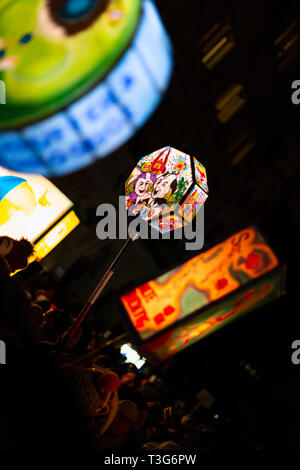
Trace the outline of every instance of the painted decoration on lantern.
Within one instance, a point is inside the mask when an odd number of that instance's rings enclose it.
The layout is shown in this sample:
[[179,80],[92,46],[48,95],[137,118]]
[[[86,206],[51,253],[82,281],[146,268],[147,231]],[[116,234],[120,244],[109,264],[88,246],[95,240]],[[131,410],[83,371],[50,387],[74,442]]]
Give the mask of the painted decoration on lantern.
[[283,294],[284,273],[284,269],[279,269],[267,276],[257,280],[253,286],[244,288],[198,314],[190,318],[166,332],[162,332],[158,337],[151,340],[145,344],[145,350],[152,353],[160,360],[165,360],[175,354],[190,346],[245,314],[260,307],[266,303],[271,301]]
[[[193,166],[197,160],[182,152],[171,147],[165,147],[145,156],[139,161],[125,184],[125,191],[127,208],[131,214],[137,215],[146,220],[151,220],[151,226],[163,233],[183,226],[185,220],[189,223],[204,203],[208,196],[193,180]],[[159,222],[158,217],[163,214],[168,214],[174,212],[173,216],[165,215]]]
[[190,221],[194,218],[199,209],[205,202],[208,196],[199,186],[195,185],[190,192],[181,207],[181,212],[185,220]]
[[206,170],[204,166],[194,158],[195,170],[195,177],[198,184],[204,191],[208,192],[207,179]]
[[251,227],[238,233],[207,251],[191,259],[182,265],[122,296],[121,300],[136,331],[144,342],[159,332],[215,301],[236,290],[246,283],[263,275],[278,266],[278,261],[272,250],[266,243],[263,238],[255,228]]
[[83,167],[115,150],[132,136],[145,122],[157,106],[168,84],[172,69],[172,52],[169,39],[152,0],[68,0],[64,1],[48,0],[33,0],[26,2],[19,0],[3,0],[0,5],[0,78],[6,85],[6,105],[0,107],[0,164],[15,171],[42,174],[46,176],[63,174]]
[[25,238],[32,242],[36,241],[43,234],[65,214],[72,208],[73,204],[55,185],[45,178],[39,175],[27,175],[10,171],[0,167],[0,236],[9,236],[16,239]]
[[171,231],[176,230],[182,227],[182,218],[180,217],[176,214],[168,214],[159,219],[159,218],[151,222],[150,225],[156,230],[163,234],[167,233]]

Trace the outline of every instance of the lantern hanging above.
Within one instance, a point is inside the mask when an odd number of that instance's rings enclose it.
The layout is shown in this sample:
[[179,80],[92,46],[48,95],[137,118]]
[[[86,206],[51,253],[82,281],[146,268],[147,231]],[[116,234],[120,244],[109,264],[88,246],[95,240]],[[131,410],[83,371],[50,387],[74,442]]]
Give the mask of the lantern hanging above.
[[172,51],[169,39],[152,0],[31,0],[27,2],[20,0],[0,0],[0,94],[5,94],[0,100],[0,165],[14,171],[52,176],[65,174],[80,169],[109,154],[127,141],[145,123],[159,103],[170,79],[172,68]]

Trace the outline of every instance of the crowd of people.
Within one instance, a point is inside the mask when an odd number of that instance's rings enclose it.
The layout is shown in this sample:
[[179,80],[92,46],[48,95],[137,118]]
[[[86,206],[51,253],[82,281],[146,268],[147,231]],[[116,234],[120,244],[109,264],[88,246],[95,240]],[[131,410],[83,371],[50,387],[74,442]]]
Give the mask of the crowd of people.
[[164,382],[164,375],[147,363],[140,369],[125,359],[120,350],[120,342],[108,337],[100,331],[94,331],[92,321],[86,321],[78,331],[77,335],[62,348],[61,338],[80,311],[80,303],[66,292],[62,291],[50,274],[41,269],[33,275],[24,276],[22,282],[15,276],[10,276],[14,271],[26,268],[34,247],[25,240],[17,241],[3,236],[0,240],[1,313],[0,322],[0,338],[7,346],[7,364],[0,368],[1,379],[0,402],[0,449],[52,448],[66,448],[129,451],[167,450],[171,451],[209,449],[216,445],[217,416],[214,410],[214,396],[204,389],[195,398],[180,396]]

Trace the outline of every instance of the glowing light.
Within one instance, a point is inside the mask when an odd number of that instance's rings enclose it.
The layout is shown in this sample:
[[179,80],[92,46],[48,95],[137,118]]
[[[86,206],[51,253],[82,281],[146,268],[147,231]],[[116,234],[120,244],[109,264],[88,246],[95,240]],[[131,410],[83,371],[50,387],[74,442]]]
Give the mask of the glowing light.
[[126,357],[126,361],[125,362],[134,364],[137,368],[138,369],[139,369],[145,364],[146,360],[139,355],[136,350],[134,350],[129,344],[125,344],[121,346],[120,351],[122,355]]
[[[173,270],[138,287],[120,298],[136,331],[142,340],[148,340],[155,334],[186,318],[190,315],[240,288],[251,280],[258,278],[278,266],[278,261],[272,250],[255,228],[248,228],[190,260]],[[196,336],[212,328],[212,321],[204,319],[190,337]],[[238,299],[238,304],[234,305],[235,311],[252,299],[253,291],[249,291]],[[222,312],[222,320],[226,313]]]
[[71,211],[58,223],[39,241],[35,245],[35,253],[30,262],[43,259],[46,256],[70,233],[78,226],[80,222],[77,216],[74,211]]
[[13,172],[0,167],[0,236],[6,235],[16,239],[24,237],[33,243],[40,237],[56,222],[67,212],[72,208],[73,204],[54,184],[45,178],[39,175],[33,175]]
[[54,248],[79,224],[79,220],[72,208],[73,204],[55,185],[45,178],[40,175],[32,175],[13,172],[0,167],[0,236],[8,236],[15,239],[26,238],[34,244],[35,248],[35,254],[30,261],[43,259]]

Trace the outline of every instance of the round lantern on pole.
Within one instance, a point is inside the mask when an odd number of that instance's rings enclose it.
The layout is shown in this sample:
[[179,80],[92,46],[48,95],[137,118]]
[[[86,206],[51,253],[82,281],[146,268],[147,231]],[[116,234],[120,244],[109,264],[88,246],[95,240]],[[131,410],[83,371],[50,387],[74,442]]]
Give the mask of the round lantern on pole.
[[[191,222],[205,202],[208,196],[207,176],[205,167],[194,157],[170,147],[165,147],[141,158],[125,183],[126,204],[128,211],[148,222],[152,228],[163,233],[181,228],[184,224]],[[115,272],[119,263],[135,240],[140,236],[135,232],[129,236],[122,248],[100,281],[77,318],[63,337],[63,345],[73,338],[92,307]]]

